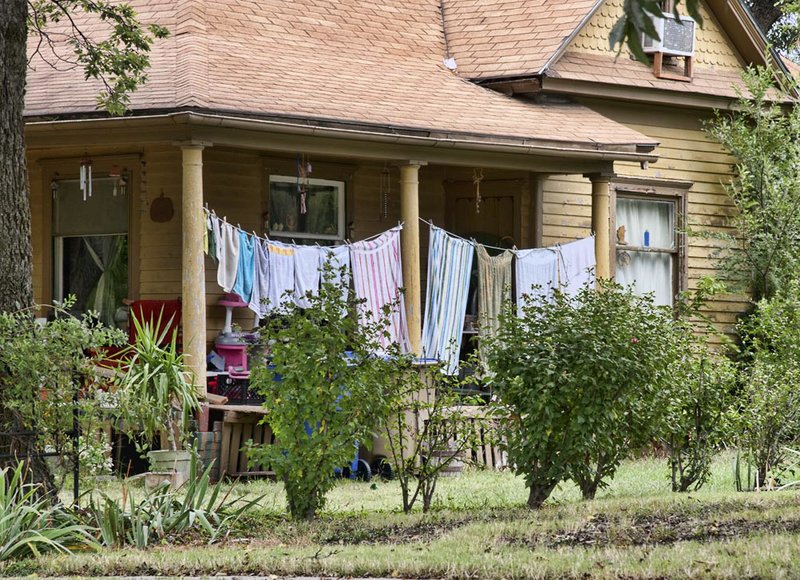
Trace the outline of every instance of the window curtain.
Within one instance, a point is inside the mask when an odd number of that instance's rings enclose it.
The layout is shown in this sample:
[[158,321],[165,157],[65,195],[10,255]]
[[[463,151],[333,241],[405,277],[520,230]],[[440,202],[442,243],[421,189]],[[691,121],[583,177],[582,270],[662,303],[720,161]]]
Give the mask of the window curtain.
[[[94,286],[91,290],[87,302],[88,309],[96,311],[104,324],[113,327],[115,311],[120,307],[127,293],[127,236],[97,236],[81,238],[91,262],[100,273]],[[82,265],[84,269],[91,270],[92,266],[87,262]]]
[[618,198],[617,203],[617,228],[624,227],[624,240],[617,239],[617,258],[616,279],[621,285],[631,286],[634,292],[639,295],[653,293],[655,303],[659,305],[673,305],[673,257],[671,253],[646,252],[633,249],[647,246],[653,249],[673,250],[675,240],[675,206],[673,202]]

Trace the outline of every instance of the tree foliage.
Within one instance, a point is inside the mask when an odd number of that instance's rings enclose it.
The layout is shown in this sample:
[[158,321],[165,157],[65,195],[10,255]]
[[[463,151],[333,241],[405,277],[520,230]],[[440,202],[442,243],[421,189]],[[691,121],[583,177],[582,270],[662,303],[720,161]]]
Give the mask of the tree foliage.
[[725,187],[736,208],[730,224],[736,229],[736,236],[719,234],[728,240],[730,250],[721,255],[721,275],[736,289],[751,292],[756,300],[772,296],[797,276],[800,266],[800,108],[784,108],[779,102],[788,98],[786,88],[775,87],[775,73],[768,68],[750,68],[742,75],[748,92],[739,99],[735,112],[730,114],[718,113],[706,131],[736,157],[736,175]]

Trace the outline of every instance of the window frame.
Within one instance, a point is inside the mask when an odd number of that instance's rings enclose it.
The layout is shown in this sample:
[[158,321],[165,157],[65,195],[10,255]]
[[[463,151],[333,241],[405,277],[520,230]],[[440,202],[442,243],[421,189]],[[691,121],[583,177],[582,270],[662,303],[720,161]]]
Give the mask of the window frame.
[[338,191],[337,196],[337,234],[320,234],[297,231],[290,232],[273,230],[272,225],[271,199],[273,183],[280,183],[297,184],[297,176],[275,174],[269,173],[267,181],[267,196],[266,200],[268,217],[265,229],[266,235],[272,238],[279,238],[299,240],[303,239],[314,240],[322,240],[338,242],[344,241],[347,237],[346,224],[346,212],[347,186],[346,180],[337,180],[317,178],[309,178],[302,180],[310,185],[315,185],[336,187]]
[[[611,184],[611,236],[613,243],[611,265],[611,277],[616,281],[617,267],[617,255],[620,250],[627,250],[669,254],[673,256],[673,307],[680,292],[685,291],[688,287],[688,263],[687,243],[685,231],[688,192],[692,186],[693,182],[616,177]],[[655,248],[629,245],[620,247],[617,243],[617,197],[650,201],[673,202],[675,209],[674,219],[675,229],[674,247],[670,249]]]

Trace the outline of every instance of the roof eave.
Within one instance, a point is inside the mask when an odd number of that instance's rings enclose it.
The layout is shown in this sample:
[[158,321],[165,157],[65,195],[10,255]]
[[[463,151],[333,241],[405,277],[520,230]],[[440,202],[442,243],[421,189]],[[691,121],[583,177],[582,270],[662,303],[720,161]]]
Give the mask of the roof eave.
[[653,162],[658,158],[652,152],[658,144],[653,142],[607,143],[533,139],[514,136],[455,132],[432,129],[360,123],[330,119],[192,108],[179,110],[141,111],[134,115],[116,118],[96,113],[79,113],[41,118],[27,117],[26,126],[35,131],[53,129],[63,125],[90,124],[99,128],[156,119],[168,119],[177,124],[236,128],[292,134],[378,141],[397,144],[529,154],[553,157],[558,156],[575,159],[643,161]]

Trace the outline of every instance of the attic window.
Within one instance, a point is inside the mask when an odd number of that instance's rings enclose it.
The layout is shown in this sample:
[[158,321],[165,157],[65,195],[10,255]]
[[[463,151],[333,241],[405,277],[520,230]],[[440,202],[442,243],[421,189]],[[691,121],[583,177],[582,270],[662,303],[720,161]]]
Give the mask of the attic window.
[[[658,39],[643,35],[642,44],[644,52],[653,55],[653,70],[655,77],[686,82],[691,82],[693,59],[695,44],[695,33],[696,23],[691,17],[683,15],[676,19],[673,10],[674,6],[672,1],[664,1],[662,5],[662,17],[652,16],[652,23],[658,35]],[[683,71],[678,61],[683,58]]]

